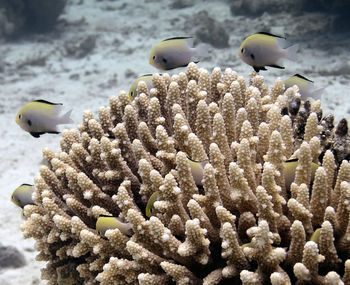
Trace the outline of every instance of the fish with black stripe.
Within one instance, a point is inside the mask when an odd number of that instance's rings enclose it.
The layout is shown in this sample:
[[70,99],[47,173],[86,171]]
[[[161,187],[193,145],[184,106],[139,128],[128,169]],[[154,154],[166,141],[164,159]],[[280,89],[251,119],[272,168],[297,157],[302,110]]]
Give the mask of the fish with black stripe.
[[208,46],[204,44],[200,44],[196,47],[192,47],[193,45],[193,37],[175,37],[173,38],[166,39],[156,44],[153,48],[149,57],[149,63],[157,68],[161,70],[168,70],[180,67],[185,67],[192,61],[199,63],[198,58],[204,56],[208,51]]
[[286,43],[286,39],[283,37],[269,33],[263,32],[259,32],[245,38],[240,47],[238,53],[239,56],[244,62],[253,67],[256,72],[258,72],[261,70],[266,70],[266,66],[282,69],[286,68],[282,64],[282,58],[286,58],[290,60],[295,61],[297,57],[296,53],[298,49],[298,45],[294,45],[287,48],[283,48]]
[[70,110],[61,116],[60,113],[63,103],[54,103],[44,100],[40,99],[28,103],[23,106],[19,111],[16,116],[15,120],[18,125],[24,130],[30,133],[33,137],[38,138],[42,135],[46,133],[58,134],[57,125],[62,124],[67,124],[74,123],[70,117],[72,110]]

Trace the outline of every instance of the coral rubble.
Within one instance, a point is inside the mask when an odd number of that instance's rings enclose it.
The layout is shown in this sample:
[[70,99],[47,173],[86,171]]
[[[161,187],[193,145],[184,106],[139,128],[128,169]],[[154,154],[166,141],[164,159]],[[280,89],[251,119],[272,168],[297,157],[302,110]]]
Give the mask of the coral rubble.
[[[100,107],[98,120],[87,110],[78,129],[66,130],[61,137],[61,151],[56,153],[44,148],[43,155],[49,165],[40,167],[40,175],[35,178],[34,205],[26,205],[23,212],[27,218],[22,228],[25,237],[36,239],[37,260],[47,261],[47,266],[42,271],[42,278],[55,285],[69,268],[75,284],[218,284],[227,282],[249,284],[341,284],[350,282],[349,250],[350,246],[350,164],[344,158],[349,157],[349,137],[346,119],[335,128],[331,115],[323,118],[319,102],[302,102],[296,86],[285,90],[282,81],[278,78],[270,89],[265,85],[263,76],[253,72],[248,82],[232,70],[215,68],[211,74],[191,63],[184,72],[174,76],[153,74],[154,89],[148,90],[144,82],[139,82],[137,99],[131,101],[125,92],[110,98],[109,107]],[[102,237],[95,229],[95,223],[100,214],[114,216],[132,225],[133,235],[128,236],[118,229],[108,229]],[[292,185],[286,185],[285,161],[291,158],[299,159]],[[188,157],[197,161],[208,161],[202,168],[203,177],[199,184],[192,175]],[[158,192],[151,218],[144,215],[147,202],[154,192]],[[312,163],[319,166],[313,174]]]

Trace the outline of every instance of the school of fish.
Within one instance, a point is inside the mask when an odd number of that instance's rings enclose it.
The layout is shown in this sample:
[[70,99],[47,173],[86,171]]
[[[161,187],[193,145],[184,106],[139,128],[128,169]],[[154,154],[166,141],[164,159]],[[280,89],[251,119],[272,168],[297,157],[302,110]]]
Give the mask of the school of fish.
[[[238,50],[238,55],[242,61],[249,65],[257,72],[265,70],[269,67],[284,69],[283,58],[296,61],[298,45],[293,45],[285,48],[286,42],[285,37],[264,32],[258,32],[245,38]],[[33,137],[38,138],[45,133],[58,134],[59,132],[57,125],[74,123],[70,117],[72,109],[61,115],[63,103],[53,103],[42,99],[38,99],[27,103],[19,110],[15,118],[16,123]],[[193,48],[193,37],[175,37],[161,41],[154,46],[149,56],[149,64],[160,70],[169,70],[186,66],[192,61],[197,63],[208,51],[208,46],[200,44]],[[303,101],[309,98],[320,99],[323,89],[315,89],[313,81],[298,73],[284,80],[285,89],[297,85]],[[118,229],[124,234],[130,237],[133,233],[132,225],[117,217],[100,215],[96,222],[96,230],[103,238],[108,229]],[[27,205],[35,203],[31,197],[35,187],[30,184],[22,184],[14,190],[11,199],[14,204],[23,209]],[[204,168],[209,160],[195,161],[188,156],[188,161],[194,181],[198,187],[203,187],[203,181]],[[138,85],[142,80],[149,89],[153,88],[152,73],[141,76],[135,79],[130,88],[129,93],[130,100],[134,100],[138,95]],[[285,161],[285,183],[287,190],[294,180],[295,172],[298,162],[296,158]],[[160,195],[157,190],[150,196],[145,209],[145,216],[149,218],[157,213],[157,202]],[[318,164],[312,163],[312,180]],[[318,240],[316,236],[310,239]]]

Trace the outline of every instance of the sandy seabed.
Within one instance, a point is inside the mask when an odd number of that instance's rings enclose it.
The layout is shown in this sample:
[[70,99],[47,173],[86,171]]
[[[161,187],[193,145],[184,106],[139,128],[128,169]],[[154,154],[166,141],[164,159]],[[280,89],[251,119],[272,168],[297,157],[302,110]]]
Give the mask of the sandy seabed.
[[[327,87],[321,100],[325,114],[334,113],[337,120],[350,117],[349,83],[350,71],[349,35],[333,34],[323,28],[327,25],[327,16],[316,13],[305,13],[293,16],[288,13],[271,14],[265,13],[259,17],[235,16],[231,14],[228,1],[194,1],[192,6],[181,9],[172,9],[171,5],[174,1],[100,1],[89,0],[81,1],[69,0],[64,13],[60,18],[56,31],[43,35],[27,36],[14,42],[1,42],[0,47],[0,95],[0,124],[1,128],[0,145],[0,198],[2,202],[0,209],[0,243],[5,246],[12,245],[24,254],[27,262],[26,266],[16,269],[7,268],[0,271],[0,284],[45,284],[40,278],[40,269],[45,264],[35,261],[34,240],[24,240],[19,226],[23,223],[20,209],[10,202],[10,196],[13,190],[23,183],[32,183],[42,161],[41,149],[46,146],[57,152],[59,145],[59,136],[47,134],[37,139],[32,137],[17,126],[13,118],[21,106],[29,101],[39,99],[63,103],[66,110],[73,109],[72,118],[76,123],[67,127],[74,127],[81,122],[83,110],[88,109],[96,113],[99,107],[108,105],[109,96],[118,94],[120,90],[128,90],[131,83],[137,76],[147,73],[160,72],[148,64],[148,58],[151,47],[159,41],[170,37],[194,35],[196,28],[188,24],[197,13],[204,10],[224,26],[229,35],[229,47],[220,49],[212,47],[205,58],[198,65],[211,71],[217,65],[223,70],[229,67],[247,78],[252,69],[238,58],[237,51],[244,37],[256,32],[267,29],[287,36],[294,43],[299,43],[298,62],[284,61],[286,69],[282,70],[270,68],[261,74],[265,77],[266,82],[269,87],[277,77],[286,78],[296,73],[301,73],[314,80],[317,87]],[[185,70],[181,68],[168,73],[173,74]],[[88,47],[78,48],[80,43],[84,43]]]

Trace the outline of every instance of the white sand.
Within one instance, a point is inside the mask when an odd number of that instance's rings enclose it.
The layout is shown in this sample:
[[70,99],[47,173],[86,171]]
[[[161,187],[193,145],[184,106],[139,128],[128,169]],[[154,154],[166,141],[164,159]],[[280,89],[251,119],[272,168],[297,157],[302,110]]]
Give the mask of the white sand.
[[[156,71],[148,62],[149,53],[153,45],[163,39],[171,37],[193,35],[194,29],[184,30],[184,21],[205,8],[212,17],[225,24],[230,32],[229,49],[213,49],[208,57],[198,65],[211,70],[216,66],[232,68],[247,78],[252,69],[240,61],[237,55],[237,51],[243,38],[266,27],[271,27],[273,31],[292,36],[294,42],[300,43],[299,62],[285,61],[286,70],[280,70],[271,68],[263,73],[269,86],[277,76],[286,78],[296,73],[301,73],[313,79],[319,87],[327,87],[327,91],[322,100],[324,112],[334,112],[337,118],[348,117],[350,112],[349,90],[350,58],[348,52],[349,41],[340,37],[338,41],[322,35],[306,36],[305,28],[312,33],[323,24],[324,15],[306,14],[295,17],[285,14],[271,15],[265,14],[257,19],[231,15],[228,4],[224,1],[196,1],[195,6],[180,10],[170,10],[169,5],[170,1],[164,1],[160,4],[155,1],[103,1],[85,0],[83,5],[79,5],[78,1],[70,0],[67,5],[65,14],[60,17],[67,24],[57,33],[41,36],[33,36],[9,43],[1,43],[0,48],[1,60],[5,70],[0,73],[0,90],[1,94],[0,113],[1,138],[0,149],[1,154],[0,173],[0,198],[2,202],[0,209],[0,242],[5,245],[13,245],[26,255],[27,264],[24,268],[0,270],[0,284],[45,284],[40,278],[40,268],[44,265],[35,261],[34,240],[24,240],[20,228],[22,222],[21,211],[9,201],[12,191],[22,183],[32,183],[41,162],[41,148],[47,147],[58,151],[59,136],[47,134],[37,139],[20,129],[13,120],[19,108],[25,103],[37,99],[44,99],[55,102],[62,102],[67,110],[74,108],[72,116],[76,124],[80,123],[83,110],[89,109],[96,113],[99,107],[108,104],[109,95],[117,95],[120,89],[128,90],[134,77],[126,77],[126,71],[133,72],[135,76]],[[95,49],[84,58],[78,59],[65,55],[63,43],[89,35],[97,35]],[[41,66],[28,64],[31,60],[46,57],[46,63]],[[168,72],[172,74],[184,70],[184,68]]]

